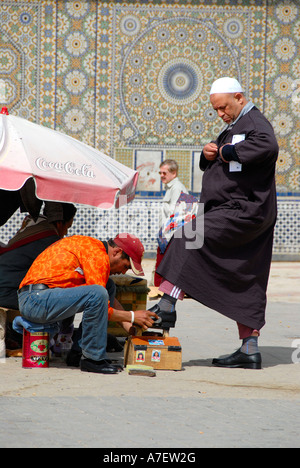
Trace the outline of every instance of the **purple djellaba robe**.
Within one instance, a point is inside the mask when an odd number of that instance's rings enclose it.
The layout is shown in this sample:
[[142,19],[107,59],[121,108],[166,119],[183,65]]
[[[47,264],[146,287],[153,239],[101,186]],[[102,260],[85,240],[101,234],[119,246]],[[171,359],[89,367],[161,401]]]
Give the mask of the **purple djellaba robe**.
[[[193,225],[187,225],[172,238],[162,261],[157,270],[158,274],[184,291],[187,295],[208,307],[244,325],[254,329],[261,329],[265,323],[266,292],[272,255],[273,235],[277,212],[275,177],[275,167],[278,154],[278,145],[271,124],[255,106],[240,117],[232,127],[228,127],[220,134],[215,142],[219,148],[226,143],[235,144],[234,149],[241,166],[237,165],[233,170],[231,164],[223,162],[219,154],[214,161],[207,161],[202,153],[200,159],[200,168],[204,171],[200,201],[204,208],[204,242],[201,248],[186,248],[190,238],[190,231],[188,237],[184,234],[187,227],[195,231],[195,247],[199,244],[201,225],[198,218],[192,221]],[[197,216],[203,216],[203,211]]]

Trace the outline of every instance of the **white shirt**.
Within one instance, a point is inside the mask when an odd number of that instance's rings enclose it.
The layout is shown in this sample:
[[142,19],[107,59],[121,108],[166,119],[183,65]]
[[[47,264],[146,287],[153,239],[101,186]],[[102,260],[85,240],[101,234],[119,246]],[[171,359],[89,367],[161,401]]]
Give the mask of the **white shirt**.
[[181,193],[181,192],[188,193],[188,191],[177,177],[172,180],[169,183],[165,184],[166,192],[162,201],[162,206],[160,216],[160,226],[162,226],[165,222],[174,212],[175,207],[178,199]]

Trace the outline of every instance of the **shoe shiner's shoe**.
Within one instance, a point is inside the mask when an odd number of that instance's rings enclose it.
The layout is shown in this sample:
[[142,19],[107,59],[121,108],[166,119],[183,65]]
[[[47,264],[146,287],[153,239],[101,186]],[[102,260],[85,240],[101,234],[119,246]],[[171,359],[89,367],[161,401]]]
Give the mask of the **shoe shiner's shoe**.
[[[75,367],[79,367],[80,365],[80,361],[82,356],[82,352],[76,349],[71,348],[66,357],[66,363],[68,366]],[[113,364],[113,365],[117,366],[117,367],[120,371],[123,370],[123,366],[119,364]],[[107,348],[107,352],[117,351],[114,349],[108,349],[108,346]],[[123,350],[123,346],[119,345],[120,346],[118,350],[119,351]],[[112,364],[112,360],[107,359],[105,360],[111,364]]]
[[236,368],[253,369],[262,369],[262,361],[260,353],[251,354],[249,355],[242,352],[241,353],[240,349],[232,354],[224,358],[219,358],[213,359],[212,364],[218,367]]
[[157,304],[147,310],[153,312],[157,314],[159,318],[158,319],[152,318],[154,321],[153,325],[149,328],[155,328],[166,329],[173,328],[175,327],[177,315],[175,310],[171,312],[161,310],[159,305]]
[[67,366],[75,367],[79,367],[80,366],[80,362],[82,355],[82,353],[83,352],[72,349],[68,352],[66,359],[66,362]]
[[115,336],[111,334],[107,334],[107,345],[106,350],[108,353],[115,352],[119,352],[123,351],[123,347]]
[[97,361],[87,358],[82,357],[80,361],[80,367],[81,371],[88,372],[107,374],[116,374],[121,370],[116,366],[112,365],[109,361],[104,359],[99,361]]
[[116,368],[117,368],[118,372],[124,371],[122,370],[124,369],[122,364],[118,363],[113,360],[107,358],[106,361],[107,362]]

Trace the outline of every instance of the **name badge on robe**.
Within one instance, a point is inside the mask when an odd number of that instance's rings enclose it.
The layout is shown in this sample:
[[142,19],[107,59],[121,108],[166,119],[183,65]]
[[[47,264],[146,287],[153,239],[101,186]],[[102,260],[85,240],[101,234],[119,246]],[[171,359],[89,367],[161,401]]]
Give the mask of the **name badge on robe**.
[[229,164],[229,172],[241,172],[242,170],[242,164],[236,161],[230,161]]
[[[230,161],[229,164],[229,172],[241,172],[242,170],[242,164],[237,161]],[[245,134],[235,134],[237,135],[233,135],[231,144],[235,145],[235,144],[244,140],[245,140]]]
[[245,134],[235,134],[237,135],[233,135],[232,139],[232,143],[231,144],[235,145],[237,143],[245,140]]

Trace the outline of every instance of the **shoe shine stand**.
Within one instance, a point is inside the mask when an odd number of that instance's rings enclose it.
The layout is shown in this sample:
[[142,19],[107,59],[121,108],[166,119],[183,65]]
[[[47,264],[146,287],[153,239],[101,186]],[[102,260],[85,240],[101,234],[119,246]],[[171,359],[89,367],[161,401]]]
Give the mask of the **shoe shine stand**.
[[159,329],[148,329],[147,331],[143,331],[139,327],[135,336],[129,336],[125,344],[124,351],[124,366],[131,365],[139,365],[150,366],[154,369],[167,370],[182,370],[182,349],[177,337],[169,337],[169,330]]

